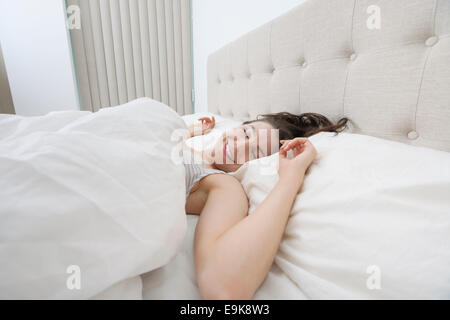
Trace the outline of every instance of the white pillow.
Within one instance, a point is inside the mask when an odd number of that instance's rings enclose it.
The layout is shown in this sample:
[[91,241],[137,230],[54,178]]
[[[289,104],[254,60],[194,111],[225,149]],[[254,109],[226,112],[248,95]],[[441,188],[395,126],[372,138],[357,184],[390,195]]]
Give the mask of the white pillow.
[[[367,136],[343,133],[336,137],[329,133],[322,133],[309,138],[318,150],[318,157],[308,171],[300,194],[297,198],[272,270],[267,279],[255,296],[256,299],[278,298],[270,295],[277,288],[273,271],[279,268],[292,280],[301,291],[303,296],[314,299],[450,299],[450,153],[417,147]],[[267,163],[277,168],[278,154],[254,161],[241,168],[235,175],[241,181],[250,200],[250,214],[265,198],[279,179],[276,170],[269,174]],[[261,175],[261,168],[267,173]]]

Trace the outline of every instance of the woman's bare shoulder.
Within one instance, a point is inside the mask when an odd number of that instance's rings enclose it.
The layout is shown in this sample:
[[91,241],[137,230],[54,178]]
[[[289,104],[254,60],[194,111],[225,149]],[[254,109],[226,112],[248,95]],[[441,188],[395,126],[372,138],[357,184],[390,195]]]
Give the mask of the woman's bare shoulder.
[[199,184],[199,189],[208,190],[210,190],[218,188],[237,188],[242,189],[242,187],[240,183],[234,176],[224,173],[223,174],[219,173],[217,174],[213,174],[206,177],[201,180]]
[[186,210],[189,214],[193,214],[198,215],[200,214],[207,200],[210,193],[215,190],[222,190],[227,192],[232,198],[233,195],[238,195],[243,198],[247,196],[239,181],[234,177],[225,173],[223,174],[217,173],[219,174],[213,174],[206,177],[199,181],[192,189],[193,190],[189,196],[187,200]]

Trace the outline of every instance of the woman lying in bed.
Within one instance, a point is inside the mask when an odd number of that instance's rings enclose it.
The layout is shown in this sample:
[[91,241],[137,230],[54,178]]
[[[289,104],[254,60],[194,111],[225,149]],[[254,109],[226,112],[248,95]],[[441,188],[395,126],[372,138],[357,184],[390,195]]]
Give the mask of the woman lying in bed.
[[[197,279],[201,294],[206,299],[251,299],[267,275],[278,250],[293,203],[301,188],[306,171],[316,157],[317,152],[307,137],[323,131],[338,133],[345,129],[349,119],[343,118],[335,125],[325,117],[317,114],[305,114],[298,116],[287,113],[282,113],[263,116],[224,133],[213,149],[202,153],[203,164],[185,164],[186,170],[187,203],[186,213],[200,215],[195,234],[194,250]],[[252,214],[248,215],[248,199],[239,181],[226,173],[237,171],[245,162],[273,154],[273,143],[279,151],[279,181],[266,199]],[[215,127],[215,119],[202,118],[200,123],[189,127],[191,136],[208,133]],[[286,153],[293,150],[293,158],[288,158]]]

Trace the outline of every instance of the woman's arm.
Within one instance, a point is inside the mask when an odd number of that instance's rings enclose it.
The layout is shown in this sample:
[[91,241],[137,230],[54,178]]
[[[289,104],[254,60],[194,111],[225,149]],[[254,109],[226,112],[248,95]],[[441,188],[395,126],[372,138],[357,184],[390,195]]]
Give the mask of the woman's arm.
[[[206,204],[200,217],[196,232],[195,249],[196,268],[200,290],[205,299],[251,299],[267,275],[273,262],[282,238],[292,206],[303,182],[304,174],[315,156],[315,148],[308,142],[308,147],[304,146],[307,140],[298,140],[289,146],[284,146],[280,153],[280,179],[269,195],[255,210],[251,215],[247,216],[248,203],[241,185],[236,181],[238,185],[230,181],[226,184],[213,181],[206,181],[210,189]],[[295,159],[287,159],[286,153],[290,149],[294,149]]]
[[[206,204],[202,212],[197,228],[195,246],[195,255],[198,280],[200,291],[205,299],[241,299],[246,300],[251,298],[267,276],[276,254],[298,189],[298,181],[280,180],[276,186],[260,206],[250,215],[245,217],[247,210],[242,200],[237,200],[237,196],[230,198],[235,192],[226,188],[218,187],[210,191]],[[239,210],[242,220],[235,223],[220,224],[218,217],[230,215],[230,210]],[[212,222],[213,218],[218,221]]]

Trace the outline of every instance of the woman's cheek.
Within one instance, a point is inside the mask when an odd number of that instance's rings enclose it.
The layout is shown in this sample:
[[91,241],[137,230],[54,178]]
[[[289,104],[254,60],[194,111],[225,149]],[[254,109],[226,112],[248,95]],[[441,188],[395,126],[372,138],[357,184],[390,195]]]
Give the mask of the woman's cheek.
[[237,150],[237,154],[235,157],[236,160],[237,158],[237,164],[241,165],[249,161],[249,146],[248,142],[244,142],[244,143],[239,144]]

